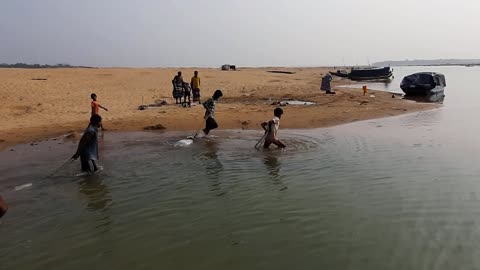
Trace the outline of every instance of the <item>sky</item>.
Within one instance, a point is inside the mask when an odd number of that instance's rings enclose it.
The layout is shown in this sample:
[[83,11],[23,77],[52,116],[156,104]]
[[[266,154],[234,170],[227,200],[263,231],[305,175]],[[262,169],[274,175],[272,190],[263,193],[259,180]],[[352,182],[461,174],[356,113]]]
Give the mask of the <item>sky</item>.
[[318,66],[361,65],[386,60],[457,58],[480,58],[480,1],[474,0],[252,0],[0,0],[0,63],[15,63],[20,62],[46,64],[64,63],[74,65],[109,67],[115,66],[130,67],[216,67],[222,64],[235,64],[239,66]]

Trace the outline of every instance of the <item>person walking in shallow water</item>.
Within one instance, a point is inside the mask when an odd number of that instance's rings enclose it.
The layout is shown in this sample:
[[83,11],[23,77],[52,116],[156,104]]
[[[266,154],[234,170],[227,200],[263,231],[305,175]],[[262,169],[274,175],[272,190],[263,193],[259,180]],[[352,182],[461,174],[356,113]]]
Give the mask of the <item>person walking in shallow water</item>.
[[270,145],[273,144],[277,145],[279,147],[284,148],[287,146],[277,138],[277,133],[279,128],[280,120],[280,119],[283,114],[283,110],[280,108],[276,108],[274,111],[274,117],[270,120],[262,123],[261,125],[262,127],[265,131],[266,135],[265,137],[264,148],[269,148]]
[[[81,168],[82,172],[95,172],[99,170],[99,168],[96,163],[98,159],[98,128],[100,128],[102,119],[99,115],[92,115],[90,121],[89,125],[85,131],[79,143],[76,153],[71,158],[75,160],[80,157],[81,163]],[[90,162],[93,165],[93,171],[90,166]]]
[[217,122],[216,122],[214,117],[215,109],[215,105],[219,98],[223,96],[223,94],[221,90],[216,90],[213,95],[213,96],[203,103],[203,105],[206,111],[204,116],[205,122],[205,127],[202,131],[202,133],[197,132],[194,137],[201,137],[209,134],[210,131],[217,128],[218,126]]

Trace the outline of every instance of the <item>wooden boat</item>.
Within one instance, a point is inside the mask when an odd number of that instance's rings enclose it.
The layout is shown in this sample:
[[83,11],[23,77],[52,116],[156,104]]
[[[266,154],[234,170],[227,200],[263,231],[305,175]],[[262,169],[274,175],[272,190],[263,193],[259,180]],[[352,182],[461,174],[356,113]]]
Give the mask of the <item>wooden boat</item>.
[[432,72],[422,72],[405,76],[401,82],[400,87],[405,94],[411,96],[422,96],[440,93],[443,92],[446,85],[445,77],[443,74]]
[[337,70],[336,72],[330,71],[330,74],[334,76],[345,78],[347,78],[349,74],[346,70]]
[[393,74],[393,70],[389,67],[374,67],[370,68],[352,68],[351,72],[347,76],[352,80],[371,80],[382,79],[386,79],[390,78]]

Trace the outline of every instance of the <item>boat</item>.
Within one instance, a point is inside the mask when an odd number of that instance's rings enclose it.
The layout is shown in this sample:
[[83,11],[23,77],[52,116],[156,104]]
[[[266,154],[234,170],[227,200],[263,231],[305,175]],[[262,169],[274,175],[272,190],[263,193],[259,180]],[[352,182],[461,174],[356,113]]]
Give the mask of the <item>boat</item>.
[[350,74],[349,72],[348,77],[352,80],[366,80],[387,79],[393,76],[393,71],[394,70],[389,67],[371,67],[367,68],[352,68]]
[[221,66],[221,70],[226,71],[231,71],[231,70],[235,71],[236,70],[236,66],[235,65],[225,64]]
[[443,92],[437,92],[439,93],[429,94],[431,93],[421,96],[406,95],[402,98],[418,102],[427,103],[438,103],[442,104],[444,102],[445,96]]
[[424,96],[433,94],[437,94],[443,92],[446,85],[445,76],[442,74],[434,72],[422,72],[409,75],[403,78],[401,82],[400,87],[404,93],[408,96]]
[[349,74],[346,70],[337,70],[336,72],[330,71],[329,73],[334,76],[345,78],[347,78]]

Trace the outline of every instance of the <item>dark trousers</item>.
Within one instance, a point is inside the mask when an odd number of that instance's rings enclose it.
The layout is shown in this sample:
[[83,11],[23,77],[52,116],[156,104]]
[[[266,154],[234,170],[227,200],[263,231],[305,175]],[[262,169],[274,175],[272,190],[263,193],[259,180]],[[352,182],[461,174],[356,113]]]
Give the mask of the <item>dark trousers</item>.
[[200,90],[199,88],[195,88],[192,90],[193,94],[193,102],[194,102],[198,101],[200,104]]
[[[185,91],[184,94],[184,102],[182,103],[187,104],[190,106],[191,102],[191,98],[190,100],[191,95],[190,91]],[[187,96],[188,98],[188,104],[187,101]]]
[[218,128],[218,125],[214,118],[210,117],[209,116],[206,120],[206,125],[204,131],[205,134],[208,134],[210,131],[211,130]]
[[93,166],[93,171],[96,171],[98,169],[94,160],[91,160],[85,156],[80,156],[81,166],[81,170],[85,172],[86,171],[92,171],[92,168],[90,166],[89,161],[91,161]]

